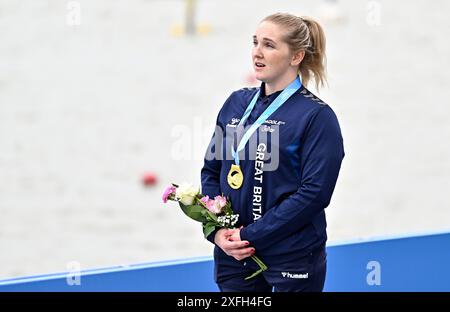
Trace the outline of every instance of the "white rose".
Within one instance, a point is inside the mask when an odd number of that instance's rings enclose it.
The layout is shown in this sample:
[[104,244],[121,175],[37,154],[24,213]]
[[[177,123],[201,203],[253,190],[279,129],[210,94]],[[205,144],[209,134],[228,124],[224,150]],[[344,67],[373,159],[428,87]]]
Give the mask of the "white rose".
[[177,188],[176,192],[176,196],[179,201],[185,205],[191,205],[194,203],[194,199],[199,193],[199,188],[195,188],[192,184],[187,183],[183,183]]

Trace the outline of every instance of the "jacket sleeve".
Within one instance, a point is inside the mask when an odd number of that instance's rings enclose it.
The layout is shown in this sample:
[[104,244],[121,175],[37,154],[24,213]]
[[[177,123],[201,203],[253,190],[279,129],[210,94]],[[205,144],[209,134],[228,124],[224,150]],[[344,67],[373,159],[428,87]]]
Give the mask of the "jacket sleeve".
[[310,122],[302,138],[303,142],[300,151],[300,174],[301,178],[300,185],[297,191],[272,208],[267,210],[263,217],[240,230],[241,240],[247,240],[254,246],[257,251],[267,248],[278,241],[293,234],[305,225],[311,222],[315,216],[328,206],[338,177],[342,160],[345,156],[342,137],[338,121],[332,109],[327,105],[319,108]]
[[[223,141],[223,129],[219,121],[220,116],[224,106],[230,101],[231,95],[224,104],[217,117],[215,130],[206,151],[204,159],[204,164],[201,170],[201,192],[203,195],[207,195],[211,198],[221,194],[220,179],[220,175],[222,164],[223,151],[222,147]],[[214,244],[215,233],[216,234],[218,230],[214,230],[207,238],[207,240]]]

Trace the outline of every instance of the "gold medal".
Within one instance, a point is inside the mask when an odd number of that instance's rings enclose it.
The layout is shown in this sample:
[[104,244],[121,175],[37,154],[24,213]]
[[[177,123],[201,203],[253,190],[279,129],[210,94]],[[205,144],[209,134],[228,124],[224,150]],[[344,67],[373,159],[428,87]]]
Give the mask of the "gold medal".
[[242,185],[244,177],[240,167],[239,165],[232,164],[232,165],[228,174],[227,179],[228,183],[232,189],[239,189]]

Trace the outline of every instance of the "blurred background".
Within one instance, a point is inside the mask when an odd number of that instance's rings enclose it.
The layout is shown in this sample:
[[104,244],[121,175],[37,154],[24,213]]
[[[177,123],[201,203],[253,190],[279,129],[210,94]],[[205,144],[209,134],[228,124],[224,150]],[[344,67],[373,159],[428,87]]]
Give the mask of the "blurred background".
[[252,76],[251,50],[253,33],[259,21],[270,13],[283,12],[314,17],[322,23],[327,37],[329,86],[315,93],[332,107],[340,121],[346,154],[332,201],[327,209],[329,242],[450,230],[450,210],[448,197],[450,189],[450,85],[449,2],[445,0],[360,1],[356,0],[329,1],[205,0],[104,0],[86,1],[0,0],[0,278],[65,271],[74,260],[82,269],[211,255],[214,246],[203,238],[200,225],[186,217],[175,203],[162,204],[161,195],[166,185],[185,181],[199,185],[203,156],[221,106],[231,92],[244,87],[259,85]]

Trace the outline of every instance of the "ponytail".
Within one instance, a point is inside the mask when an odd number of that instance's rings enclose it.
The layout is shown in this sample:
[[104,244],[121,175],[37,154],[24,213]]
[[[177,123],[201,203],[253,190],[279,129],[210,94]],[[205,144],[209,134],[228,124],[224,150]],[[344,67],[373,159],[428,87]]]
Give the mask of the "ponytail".
[[304,16],[300,17],[285,13],[276,13],[265,18],[261,21],[268,21],[283,26],[287,31],[285,37],[285,41],[293,52],[305,51],[305,55],[299,66],[298,70],[302,78],[302,84],[307,86],[311,79],[314,79],[317,90],[327,82],[326,75],[326,55],[325,51],[326,45],[325,35],[323,29],[319,23],[312,18]]

